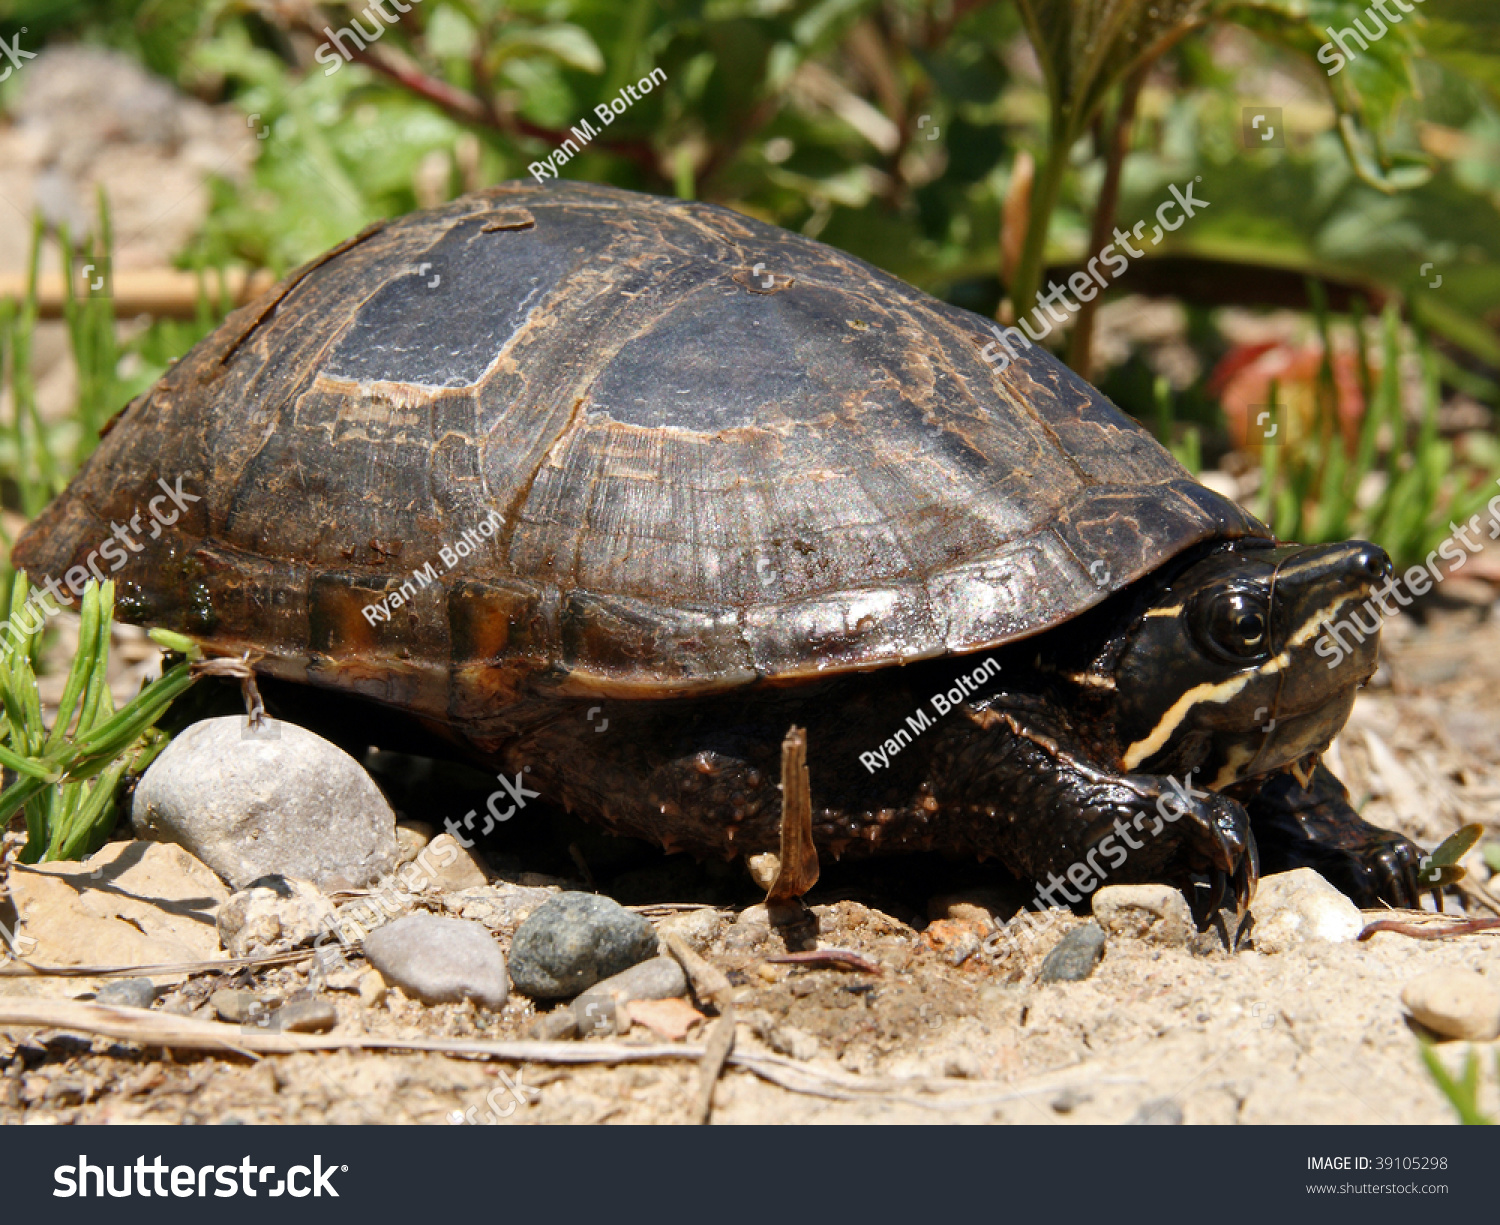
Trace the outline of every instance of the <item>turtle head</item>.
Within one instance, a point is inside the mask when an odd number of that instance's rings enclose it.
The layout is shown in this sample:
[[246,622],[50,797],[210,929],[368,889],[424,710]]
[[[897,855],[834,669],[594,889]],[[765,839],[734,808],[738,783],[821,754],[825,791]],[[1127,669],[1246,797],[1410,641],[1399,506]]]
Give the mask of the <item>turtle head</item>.
[[1322,752],[1347,720],[1358,688],[1375,672],[1381,611],[1372,600],[1388,595],[1392,571],[1385,551],[1366,541],[1333,545],[1221,550],[1180,573],[1133,625],[1114,666],[1116,721],[1127,771],[1183,776],[1193,770],[1199,783],[1218,790],[1239,780],[1294,765]]

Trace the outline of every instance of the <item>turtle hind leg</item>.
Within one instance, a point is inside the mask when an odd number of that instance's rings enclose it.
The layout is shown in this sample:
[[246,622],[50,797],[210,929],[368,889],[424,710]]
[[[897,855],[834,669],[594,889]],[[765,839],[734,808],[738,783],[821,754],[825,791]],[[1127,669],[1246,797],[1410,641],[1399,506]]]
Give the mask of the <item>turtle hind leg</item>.
[[1305,788],[1289,773],[1272,775],[1245,803],[1261,858],[1261,870],[1267,875],[1303,867],[1312,868],[1365,909],[1385,903],[1402,908],[1418,909],[1422,886],[1419,877],[1423,852],[1405,837],[1363,821],[1350,804],[1347,791],[1327,767],[1319,763]]

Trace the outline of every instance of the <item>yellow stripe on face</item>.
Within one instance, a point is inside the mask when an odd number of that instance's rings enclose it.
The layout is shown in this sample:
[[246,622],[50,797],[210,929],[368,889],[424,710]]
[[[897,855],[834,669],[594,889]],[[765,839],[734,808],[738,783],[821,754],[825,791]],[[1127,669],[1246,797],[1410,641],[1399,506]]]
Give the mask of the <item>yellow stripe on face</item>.
[[1366,586],[1354,592],[1344,594],[1309,618],[1288,640],[1287,647],[1298,647],[1304,645],[1319,633],[1344,605],[1356,601],[1367,601],[1373,588]]
[[1257,755],[1257,750],[1244,745],[1232,745],[1224,765],[1217,776],[1207,785],[1210,790],[1216,791],[1238,780],[1240,768],[1251,763]]
[[1146,738],[1129,746],[1123,757],[1125,767],[1131,771],[1164,747],[1190,710],[1201,703],[1220,705],[1235,697],[1254,679],[1269,672],[1278,671],[1287,660],[1283,654],[1259,669],[1218,682],[1197,685],[1183,693],[1171,706]]
[[1183,693],[1164,714],[1146,738],[1129,746],[1123,757],[1125,767],[1132,771],[1164,747],[1192,709],[1200,704],[1222,705],[1234,698],[1258,677],[1277,674],[1289,664],[1291,648],[1303,646],[1320,632],[1324,626],[1345,604],[1368,596],[1368,588],[1351,593],[1345,593],[1304,622],[1287,642],[1287,649],[1257,669],[1221,681],[1197,685]]

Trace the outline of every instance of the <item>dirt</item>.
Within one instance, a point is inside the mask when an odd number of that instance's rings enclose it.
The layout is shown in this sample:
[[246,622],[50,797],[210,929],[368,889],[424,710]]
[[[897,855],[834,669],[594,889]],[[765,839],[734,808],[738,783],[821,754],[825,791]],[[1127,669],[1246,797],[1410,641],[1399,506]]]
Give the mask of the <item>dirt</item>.
[[[1111,936],[1099,968],[1084,982],[1038,985],[1037,972],[1055,934],[1020,952],[985,952],[989,921],[981,905],[959,906],[934,923],[876,867],[828,875],[812,896],[820,946],[850,948],[879,964],[879,972],[767,962],[785,947],[760,906],[687,904],[680,893],[727,888],[723,873],[703,875],[674,858],[619,874],[615,891],[679,934],[731,977],[737,1053],[767,1055],[797,1092],[740,1066],[725,1069],[714,1097],[713,1121],[1070,1122],[1452,1123],[1455,1117],[1420,1062],[1418,1030],[1400,1004],[1401,987],[1427,969],[1461,966],[1500,981],[1500,932],[1430,942],[1386,932],[1361,943],[1308,945],[1285,953],[1229,952],[1203,936],[1184,949]],[[695,1059],[589,1067],[489,1061],[421,1053],[338,1051],[249,1058],[156,1049],[58,1030],[0,1029],[0,1122],[446,1123],[464,1119],[501,1123],[685,1122],[692,1117],[700,1072]],[[1387,661],[1330,755],[1368,818],[1432,846],[1464,822],[1477,821],[1500,838],[1500,624],[1487,619],[1487,605],[1430,608],[1426,625],[1401,617],[1387,629]],[[518,995],[497,1015],[462,1005],[423,1006],[393,990],[373,1008],[360,1003],[358,960],[312,983],[305,968],[195,975],[165,992],[157,1008],[212,1020],[208,997],[221,986],[249,986],[282,999],[317,989],[337,1007],[339,1034],[511,1041],[527,1037],[538,1012]],[[79,994],[66,980],[0,979],[0,994]],[[548,878],[523,876],[528,850],[494,858],[513,880],[533,885]],[[1489,876],[1478,849],[1468,860],[1475,893]],[[1444,1043],[1440,1056],[1456,1068],[1468,1044]],[[619,1043],[661,1043],[639,1026]],[[1057,933],[1090,920],[1069,913],[1052,929]],[[955,867],[960,893],[977,878]],[[974,896],[995,907],[1004,890]],[[701,1025],[683,1046],[702,1048]],[[928,868],[920,893],[944,870]],[[1481,1102],[1500,1108],[1488,1083]]]

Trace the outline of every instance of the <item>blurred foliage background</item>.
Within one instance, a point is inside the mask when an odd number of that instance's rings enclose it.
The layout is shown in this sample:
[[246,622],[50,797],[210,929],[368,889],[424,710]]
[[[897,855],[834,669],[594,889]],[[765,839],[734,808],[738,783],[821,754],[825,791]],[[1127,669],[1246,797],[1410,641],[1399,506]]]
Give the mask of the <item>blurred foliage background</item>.
[[[35,51],[74,44],[114,48],[193,99],[243,115],[201,222],[172,255],[179,268],[288,270],[372,222],[505,179],[524,178],[586,118],[602,131],[559,171],[564,176],[723,204],[841,247],[952,302],[1008,322],[1030,310],[1038,288],[1078,270],[1121,227],[1152,219],[1174,185],[1191,183],[1208,206],[1140,258],[1049,343],[1210,479],[1303,539],[1375,533],[1405,561],[1424,555],[1500,469],[1492,428],[1500,387],[1500,14],[1492,0],[1420,0],[1399,23],[1356,0],[418,0],[320,6],[295,0],[0,0],[0,37]],[[69,307],[81,385],[77,420],[45,426],[27,384],[28,304],[21,296],[0,315],[8,388],[0,455],[10,506],[31,515],[88,449],[100,423],[223,314],[208,277],[189,317],[149,321],[115,342],[81,299]],[[659,67],[667,80],[604,127],[594,109]],[[1352,28],[1384,32],[1332,73],[1328,30]],[[16,104],[30,65],[0,81],[0,117]],[[104,226],[40,238],[104,249]],[[1272,447],[1255,433],[1262,416],[1282,423]]]

